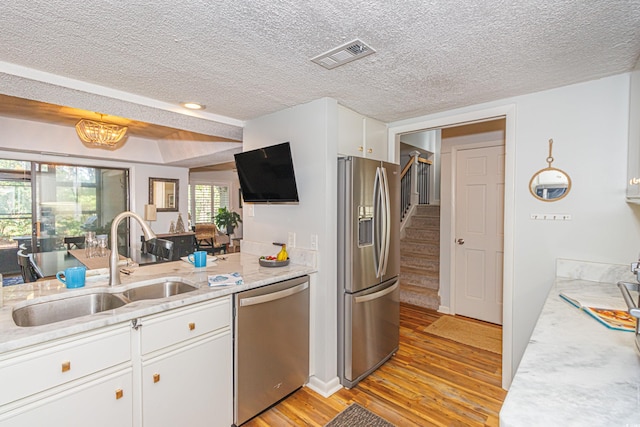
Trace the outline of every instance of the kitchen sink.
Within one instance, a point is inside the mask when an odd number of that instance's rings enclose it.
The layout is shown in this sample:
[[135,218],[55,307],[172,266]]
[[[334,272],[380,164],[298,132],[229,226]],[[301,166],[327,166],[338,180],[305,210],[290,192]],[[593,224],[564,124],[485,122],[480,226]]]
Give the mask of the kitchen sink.
[[28,327],[44,325],[71,319],[78,317],[118,308],[134,301],[164,298],[197,290],[198,288],[188,283],[178,280],[164,280],[132,288],[120,293],[113,293],[105,291],[98,291],[83,295],[69,297],[45,302],[33,302],[13,310],[12,316],[16,325],[22,327]]
[[100,292],[94,293],[50,301],[30,304],[13,310],[13,319],[16,325],[24,327],[37,326],[63,321],[78,317],[101,312],[121,307],[126,304],[126,301],[115,294]]
[[198,288],[181,281],[171,281],[166,281],[138,287],[130,289],[122,293],[123,297],[132,302],[140,300],[163,298],[197,290]]

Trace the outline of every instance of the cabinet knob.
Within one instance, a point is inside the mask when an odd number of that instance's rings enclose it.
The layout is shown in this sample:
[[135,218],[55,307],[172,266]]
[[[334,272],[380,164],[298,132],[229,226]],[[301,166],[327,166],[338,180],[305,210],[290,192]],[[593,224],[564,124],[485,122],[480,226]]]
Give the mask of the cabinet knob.
[[363,150],[363,146],[359,146],[358,151],[362,152]]
[[629,184],[632,185],[636,185],[640,184],[640,178],[634,177],[630,179]]
[[71,366],[70,361],[64,361],[61,366],[61,370],[62,372],[66,372],[70,370],[71,368]]
[[370,147],[367,151],[368,153],[372,153],[373,151]]
[[194,330],[196,326],[194,322],[190,322],[188,326],[190,331],[193,331]]
[[153,382],[156,383],[160,381],[160,374],[156,373],[154,374],[153,375]]
[[121,389],[117,389],[115,393],[116,399],[117,400],[122,398],[123,396],[123,390]]

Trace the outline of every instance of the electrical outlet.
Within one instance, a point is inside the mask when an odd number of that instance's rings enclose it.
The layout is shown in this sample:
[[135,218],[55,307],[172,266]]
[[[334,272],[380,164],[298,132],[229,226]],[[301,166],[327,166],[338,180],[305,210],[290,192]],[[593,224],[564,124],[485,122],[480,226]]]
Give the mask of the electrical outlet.
[[318,235],[316,234],[312,234],[310,240],[310,245],[312,250],[318,250]]
[[296,242],[296,233],[294,232],[289,232],[288,235],[288,240],[287,247],[290,248],[295,248]]

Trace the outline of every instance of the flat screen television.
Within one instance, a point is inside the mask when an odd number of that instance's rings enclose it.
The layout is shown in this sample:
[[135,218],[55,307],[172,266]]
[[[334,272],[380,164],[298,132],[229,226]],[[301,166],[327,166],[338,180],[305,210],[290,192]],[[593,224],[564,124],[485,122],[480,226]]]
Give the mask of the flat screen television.
[[235,154],[235,162],[244,201],[256,203],[276,203],[295,202],[299,201],[289,141],[275,145]]

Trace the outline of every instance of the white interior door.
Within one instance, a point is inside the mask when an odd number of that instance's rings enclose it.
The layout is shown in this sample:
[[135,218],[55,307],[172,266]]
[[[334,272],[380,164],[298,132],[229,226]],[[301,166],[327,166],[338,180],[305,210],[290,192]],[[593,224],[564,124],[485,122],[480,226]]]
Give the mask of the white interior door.
[[503,288],[502,284],[504,227],[504,146],[494,146],[459,150],[456,157],[455,212],[456,247],[455,252],[455,312],[458,314],[502,325]]

